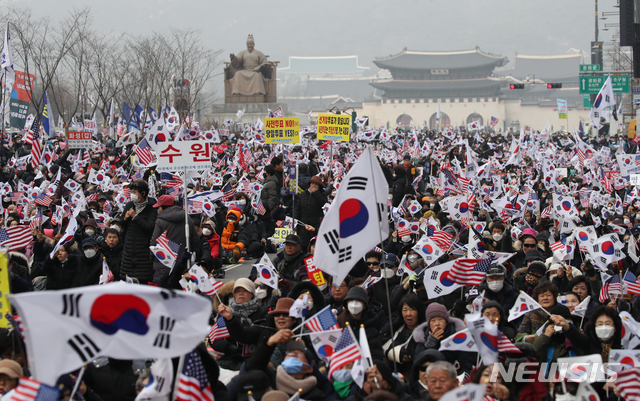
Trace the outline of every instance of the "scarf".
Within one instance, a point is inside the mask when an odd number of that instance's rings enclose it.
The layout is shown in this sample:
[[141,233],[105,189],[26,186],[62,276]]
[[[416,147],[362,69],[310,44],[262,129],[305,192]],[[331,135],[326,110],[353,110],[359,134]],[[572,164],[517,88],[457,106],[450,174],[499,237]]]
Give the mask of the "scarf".
[[234,315],[240,318],[248,319],[250,315],[258,310],[259,306],[259,299],[254,298],[246,303],[238,304],[233,298],[229,302],[229,306],[233,312]]
[[140,203],[134,203],[135,208],[136,212],[136,216],[143,211],[146,207],[148,203],[148,198],[146,198],[144,202]]
[[298,389],[302,389],[302,396],[317,386],[317,379],[312,375],[300,380],[294,378],[287,373],[282,366],[278,366],[276,376],[276,386],[277,390],[283,391],[290,396],[298,392]]

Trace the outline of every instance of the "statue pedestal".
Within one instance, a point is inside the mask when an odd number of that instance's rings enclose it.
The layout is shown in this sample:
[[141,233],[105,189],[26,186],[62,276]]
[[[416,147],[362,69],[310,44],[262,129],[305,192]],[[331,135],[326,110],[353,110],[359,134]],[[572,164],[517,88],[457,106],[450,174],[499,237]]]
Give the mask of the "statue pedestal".
[[[247,102],[245,103],[236,103],[214,104],[208,114],[207,112],[207,118],[215,120],[220,124],[230,118],[236,122],[240,122],[244,124],[255,124],[259,118],[263,122],[268,116],[268,109],[274,111],[281,107],[285,117],[289,115],[288,108],[288,104],[284,103],[261,103]],[[243,98],[264,98],[264,95],[245,96],[239,95],[231,95]],[[239,120],[235,114],[240,110],[245,110],[243,117]]]

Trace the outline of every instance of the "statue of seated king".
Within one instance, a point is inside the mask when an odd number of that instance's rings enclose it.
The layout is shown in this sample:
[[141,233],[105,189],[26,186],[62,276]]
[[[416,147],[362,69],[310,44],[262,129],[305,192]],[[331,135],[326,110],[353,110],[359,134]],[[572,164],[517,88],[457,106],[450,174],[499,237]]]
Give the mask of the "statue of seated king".
[[[252,34],[247,37],[247,49],[240,52],[236,55],[230,53],[230,63],[226,63],[225,74],[225,93],[226,103],[236,103],[241,101],[262,102],[275,101],[276,96],[275,91],[275,73],[277,62],[274,63],[267,60],[267,56],[255,48],[255,44]],[[250,95],[251,98],[242,98]]]

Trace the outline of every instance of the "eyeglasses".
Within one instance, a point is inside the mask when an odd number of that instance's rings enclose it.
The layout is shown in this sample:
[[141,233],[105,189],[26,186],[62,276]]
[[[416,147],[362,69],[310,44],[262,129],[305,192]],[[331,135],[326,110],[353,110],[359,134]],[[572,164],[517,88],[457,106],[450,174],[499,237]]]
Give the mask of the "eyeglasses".
[[538,245],[534,244],[525,244],[527,243],[523,244],[523,247],[528,248],[534,248]]
[[428,367],[429,366],[421,366],[418,368],[420,372],[426,372],[426,371]]
[[287,313],[278,313],[273,315],[275,319],[276,318],[285,317],[289,317],[289,314]]
[[366,262],[367,265],[369,265],[377,266],[381,263],[377,262]]

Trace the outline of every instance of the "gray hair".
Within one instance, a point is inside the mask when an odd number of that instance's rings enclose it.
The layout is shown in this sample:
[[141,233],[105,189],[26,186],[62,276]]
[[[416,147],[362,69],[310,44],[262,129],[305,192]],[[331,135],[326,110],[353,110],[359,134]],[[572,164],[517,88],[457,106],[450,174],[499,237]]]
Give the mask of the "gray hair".
[[454,366],[450,362],[446,361],[437,361],[428,366],[426,373],[426,378],[428,379],[430,372],[434,370],[443,370],[448,372],[451,379],[455,381],[457,380],[457,372]]

